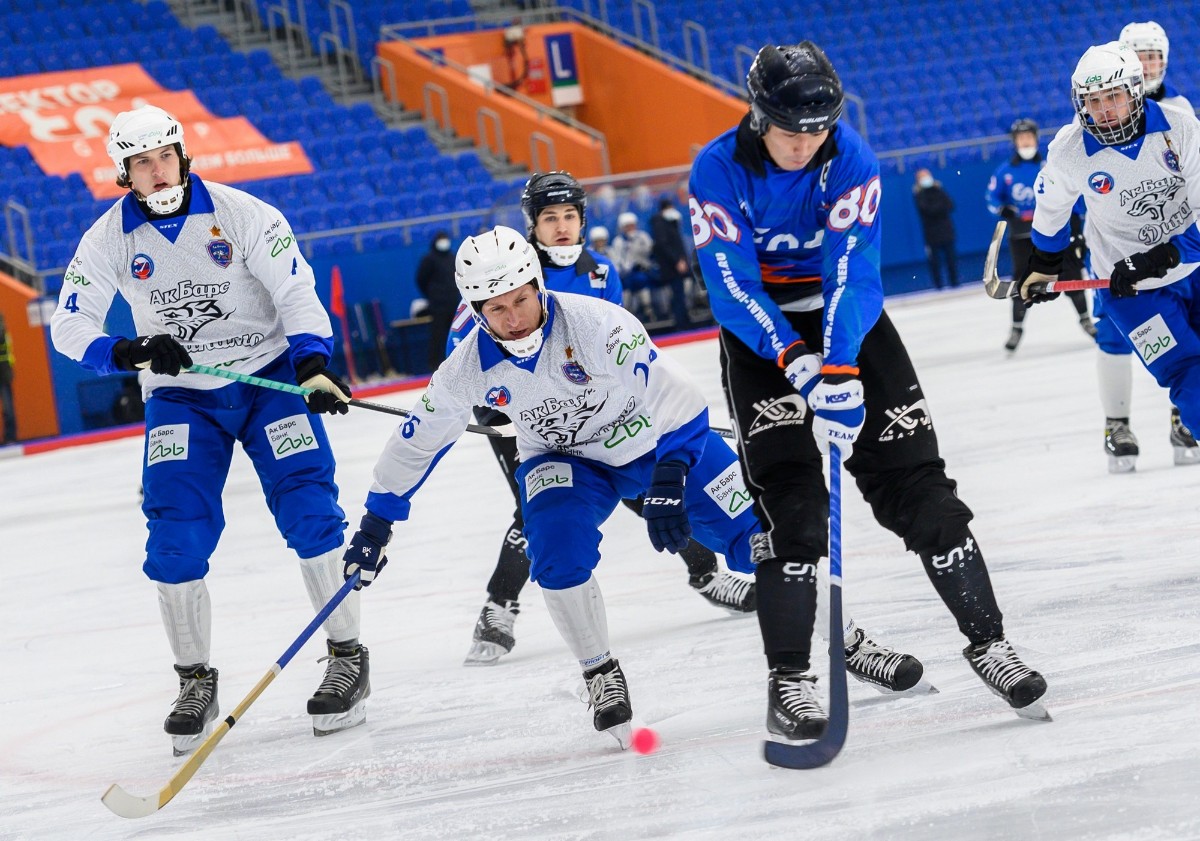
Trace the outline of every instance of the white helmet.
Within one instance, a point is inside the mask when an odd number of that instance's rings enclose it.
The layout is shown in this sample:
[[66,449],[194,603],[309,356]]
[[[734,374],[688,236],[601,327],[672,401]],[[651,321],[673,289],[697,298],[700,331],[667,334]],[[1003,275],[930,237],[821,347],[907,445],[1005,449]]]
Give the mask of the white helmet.
[[[173,117],[162,109],[152,105],[146,105],[138,109],[120,113],[114,120],[110,129],[107,151],[118,171],[118,184],[129,187],[126,161],[130,156],[173,144],[177,145],[181,161],[181,182],[187,179],[187,160],[182,125]],[[149,208],[158,214],[166,214],[178,209],[183,200],[184,190],[182,184],[142,197]]]
[[[1104,145],[1119,145],[1133,140],[1141,130],[1145,99],[1141,64],[1133,50],[1116,41],[1089,48],[1082,56],[1071,78],[1074,107],[1083,128]],[[1086,107],[1088,99],[1101,95],[1113,96],[1119,91],[1128,96],[1128,115],[1117,124],[1097,125]]]
[[[455,269],[455,281],[461,295],[470,305],[477,321],[505,350],[519,358],[533,356],[540,348],[543,341],[543,328],[546,322],[546,287],[535,247],[519,232],[509,227],[497,226],[494,230],[466,238],[457,251]],[[542,305],[542,322],[530,335],[520,339],[505,340],[496,335],[480,311],[482,304],[493,298],[524,286],[531,282],[535,282]]]
[[594,243],[595,242],[602,239],[607,242],[610,238],[609,230],[606,227],[597,225],[589,230],[589,241]]
[[1169,41],[1164,29],[1154,21],[1128,23],[1122,30],[1119,37],[1120,42],[1139,54],[1145,52],[1158,53],[1162,63],[1153,77],[1145,73],[1145,88],[1147,94],[1153,93],[1159,89],[1165,76],[1168,61]]
[[628,225],[632,224],[635,225],[638,223],[638,218],[636,214],[632,212],[627,211],[620,214],[617,219],[618,227],[622,229]]

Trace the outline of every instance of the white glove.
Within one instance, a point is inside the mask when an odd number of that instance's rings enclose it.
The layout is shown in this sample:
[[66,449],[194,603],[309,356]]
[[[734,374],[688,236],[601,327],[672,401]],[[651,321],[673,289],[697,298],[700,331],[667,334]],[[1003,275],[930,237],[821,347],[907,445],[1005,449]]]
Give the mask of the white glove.
[[803,397],[807,400],[820,375],[822,360],[821,355],[810,352],[803,340],[798,340],[790,345],[780,356],[778,361],[792,387]]
[[865,422],[865,413],[862,384],[857,378],[846,374],[836,374],[823,377],[813,388],[807,400],[814,413],[813,432],[817,444],[822,453],[827,453],[830,442],[837,445],[844,461],[852,456],[853,446]]

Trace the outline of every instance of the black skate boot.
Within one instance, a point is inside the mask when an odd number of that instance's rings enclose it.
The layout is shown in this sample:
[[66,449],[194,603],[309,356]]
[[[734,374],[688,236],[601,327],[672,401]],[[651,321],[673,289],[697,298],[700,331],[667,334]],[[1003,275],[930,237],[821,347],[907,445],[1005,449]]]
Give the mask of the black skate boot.
[[689,577],[689,585],[714,606],[721,607],[736,615],[755,613],[756,607],[755,583],[752,579],[739,577],[723,570],[716,570]]
[[767,729],[769,734],[780,737],[785,742],[819,739],[827,728],[828,718],[821,705],[816,688],[816,676],[807,671],[799,671],[777,667],[770,672],[768,686],[768,698]]
[[927,693],[933,688],[923,681],[923,664],[912,655],[900,653],[877,644],[867,636],[863,629],[855,627],[854,642],[845,648],[847,671],[858,680],[873,685],[882,693],[909,691],[921,683]]
[[313,717],[314,736],[323,736],[365,723],[365,700],[370,696],[369,663],[369,651],[356,638],[343,642],[327,641],[329,654],[317,662],[328,662],[323,680],[314,695],[308,700],[307,711]]
[[1136,468],[1136,461],[1139,451],[1137,439],[1130,429],[1128,418],[1106,418],[1105,435],[1105,450],[1108,456],[1108,473],[1120,473],[1133,472]]
[[489,601],[483,607],[474,628],[472,645],[463,664],[467,666],[478,666],[493,665],[504,655],[511,652],[515,644],[514,627],[516,618],[519,613],[519,604],[516,600],[499,603]]
[[993,693],[1004,699],[1021,716],[1049,720],[1049,716],[1038,702],[1047,690],[1047,684],[1041,675],[1023,663],[1011,645],[1004,637],[1000,636],[965,648],[963,654],[973,669]]
[[1188,465],[1200,463],[1200,448],[1191,432],[1181,421],[1179,409],[1173,405],[1171,415],[1171,426],[1170,441],[1173,448],[1175,465]]
[[174,666],[179,677],[180,689],[172,710],[164,722],[164,731],[172,736],[173,752],[176,757],[185,755],[195,750],[213,729],[212,723],[219,713],[217,694],[218,671],[201,664],[187,667]]
[[1010,335],[1004,346],[1010,352],[1015,351],[1023,335],[1023,328],[1019,326],[1013,326],[1011,330]]
[[626,680],[617,660],[611,659],[592,670],[585,671],[584,675],[589,697],[589,705],[594,711],[594,726],[597,731],[610,733],[625,750],[630,746],[632,731],[632,709]]

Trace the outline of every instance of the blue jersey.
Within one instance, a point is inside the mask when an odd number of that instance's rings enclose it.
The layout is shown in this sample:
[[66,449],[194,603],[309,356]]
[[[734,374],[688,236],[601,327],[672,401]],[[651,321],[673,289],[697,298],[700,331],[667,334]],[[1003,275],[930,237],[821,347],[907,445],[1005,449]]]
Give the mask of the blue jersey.
[[[563,267],[543,264],[542,269],[547,289],[551,291],[560,291],[600,298],[620,306],[623,302],[621,282],[616,268],[609,258],[594,251],[585,248],[574,265]],[[447,357],[476,324],[469,308],[463,302],[456,311],[447,341],[446,352]]]
[[784,310],[805,311],[824,308],[824,365],[855,367],[861,342],[882,311],[883,293],[879,266],[880,224],[877,220],[881,191],[877,158],[857,133],[843,122],[836,125],[812,166],[796,173],[782,170],[761,153],[759,140],[744,122],[714,139],[701,151],[692,165],[689,208],[698,261],[705,279],[714,316],[723,327],[765,359],[777,360],[786,348],[800,338],[784,316]]
[[999,217],[1004,207],[1011,207],[1015,213],[1011,234],[1028,238],[1034,214],[1035,202],[1034,184],[1045,162],[1039,157],[1027,161],[1015,156],[1000,165],[990,178],[985,195],[988,211]]

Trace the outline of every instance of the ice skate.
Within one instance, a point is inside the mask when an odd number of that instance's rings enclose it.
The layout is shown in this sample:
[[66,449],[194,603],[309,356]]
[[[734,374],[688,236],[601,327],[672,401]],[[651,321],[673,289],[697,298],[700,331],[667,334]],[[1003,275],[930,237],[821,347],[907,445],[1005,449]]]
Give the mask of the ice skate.
[[474,627],[472,645],[464,661],[465,666],[487,666],[496,664],[500,657],[510,652],[515,644],[514,627],[516,618],[519,613],[519,603],[515,601],[506,601],[501,604],[490,601],[484,605]]
[[897,652],[892,649],[881,646],[868,637],[863,629],[855,628],[853,642],[845,648],[847,671],[858,680],[871,685],[882,694],[904,693],[913,694],[930,694],[938,691],[923,677],[923,664],[914,656]]
[[1138,441],[1129,426],[1128,418],[1106,418],[1104,449],[1108,456],[1108,473],[1122,473],[1133,472],[1136,468],[1136,460],[1139,453]]
[[1090,315],[1086,313],[1079,315],[1079,322],[1082,329],[1089,337],[1094,339],[1097,334],[1097,330]]
[[1043,677],[1024,663],[1007,640],[1002,636],[974,645],[969,645],[962,653],[973,669],[993,693],[1004,699],[1021,717],[1049,721],[1050,715],[1039,701],[1048,688]]
[[368,649],[354,639],[339,643],[327,641],[329,654],[317,662],[328,662],[323,680],[313,696],[308,702],[307,711],[313,718],[313,735],[324,736],[365,723],[365,701],[370,696],[369,659]]
[[715,570],[696,576],[689,576],[689,585],[713,605],[728,610],[731,614],[740,615],[754,613],[756,609],[756,600],[755,583],[752,579],[737,576],[724,570]]
[[775,667],[769,675],[768,694],[767,731],[773,740],[785,743],[819,739],[828,725],[828,718],[821,705],[816,688],[816,676],[807,671],[800,671]]
[[1011,352],[1015,351],[1023,335],[1023,328],[1019,326],[1013,326],[1008,339],[1003,347],[1007,350]]
[[213,730],[213,723],[219,712],[217,696],[218,671],[202,664],[187,667],[175,666],[180,682],[179,694],[170,713],[164,723],[164,729],[172,738],[174,756],[178,757],[193,752]]
[[1191,432],[1181,421],[1179,409],[1172,406],[1170,441],[1173,448],[1174,464],[1182,466],[1200,463],[1200,448]]
[[584,673],[588,694],[589,705],[593,710],[593,722],[596,731],[607,732],[617,740],[623,750],[630,746],[632,735],[632,712],[627,683],[617,660],[613,659],[607,661],[595,669]]

